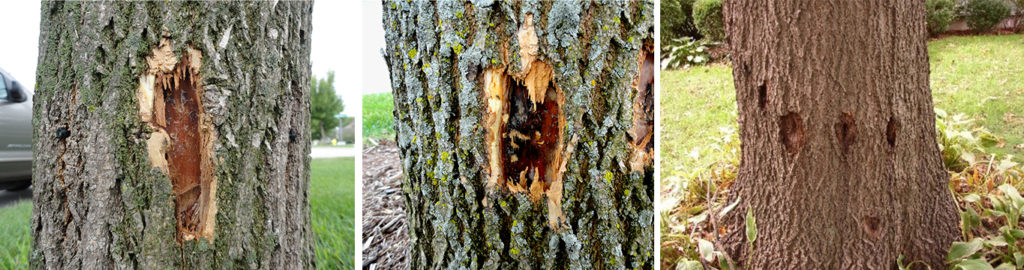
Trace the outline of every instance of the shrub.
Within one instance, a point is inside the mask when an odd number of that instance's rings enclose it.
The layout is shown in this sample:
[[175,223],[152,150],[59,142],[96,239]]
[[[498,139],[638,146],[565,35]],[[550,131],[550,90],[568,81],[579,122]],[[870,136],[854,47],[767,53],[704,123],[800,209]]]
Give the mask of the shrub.
[[725,37],[725,33],[722,9],[722,0],[697,0],[693,6],[693,16],[694,24],[701,34],[714,41],[722,41]]
[[927,27],[930,34],[934,35],[945,32],[951,22],[955,16],[954,10],[955,6],[953,0],[927,0],[926,5],[927,15],[926,19],[927,23]]
[[663,68],[671,68],[688,67],[692,65],[700,65],[705,64],[711,60],[708,50],[707,43],[703,40],[697,40],[690,37],[682,37],[662,44],[663,50],[662,54],[663,60]]
[[965,7],[967,13],[966,20],[968,25],[973,29],[980,32],[988,31],[1001,21],[1009,16],[1011,11],[1009,6],[1002,0],[969,0]]
[[673,40],[685,37],[690,37],[697,39],[702,37],[693,22],[692,16],[692,9],[694,0],[666,0],[661,2],[661,21],[660,25],[661,35],[661,44],[667,44]]

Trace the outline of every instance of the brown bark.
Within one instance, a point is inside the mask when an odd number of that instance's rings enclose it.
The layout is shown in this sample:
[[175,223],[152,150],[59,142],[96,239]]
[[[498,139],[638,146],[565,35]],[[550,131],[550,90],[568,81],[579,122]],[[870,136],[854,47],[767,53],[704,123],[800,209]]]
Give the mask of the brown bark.
[[[729,201],[743,200],[724,220],[730,232],[719,245],[748,269],[892,269],[898,256],[907,256],[906,262],[920,260],[935,269],[942,268],[947,249],[958,236],[958,219],[935,139],[935,120],[930,90],[923,2],[890,0],[860,1],[730,1],[725,2],[725,17],[737,96],[742,153],[740,172]],[[743,215],[752,207],[759,229],[752,250],[744,236]]]
[[[42,5],[37,92],[34,98],[33,243],[30,258],[33,269],[295,269],[312,267],[314,256],[308,197],[309,171],[309,42],[311,2],[305,1],[258,2],[74,2],[46,1]],[[54,137],[56,130],[67,130],[70,136]]]

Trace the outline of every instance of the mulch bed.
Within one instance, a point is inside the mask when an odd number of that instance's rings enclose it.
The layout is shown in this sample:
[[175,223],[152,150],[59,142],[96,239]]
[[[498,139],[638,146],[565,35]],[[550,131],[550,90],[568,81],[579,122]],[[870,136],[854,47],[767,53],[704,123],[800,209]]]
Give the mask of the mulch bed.
[[409,238],[407,232],[405,205],[401,189],[402,171],[398,148],[394,142],[389,140],[383,140],[378,145],[365,148],[363,152],[363,213],[362,217],[363,231],[363,261],[362,268],[367,269],[408,269],[408,264],[406,258],[409,251]]

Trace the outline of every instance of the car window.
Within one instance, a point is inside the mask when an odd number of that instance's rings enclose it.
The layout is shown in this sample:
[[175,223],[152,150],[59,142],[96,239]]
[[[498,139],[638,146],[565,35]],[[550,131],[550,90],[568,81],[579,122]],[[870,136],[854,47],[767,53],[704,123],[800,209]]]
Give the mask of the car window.
[[7,97],[7,91],[6,82],[6,78],[4,78],[3,74],[0,74],[0,99],[6,99]]

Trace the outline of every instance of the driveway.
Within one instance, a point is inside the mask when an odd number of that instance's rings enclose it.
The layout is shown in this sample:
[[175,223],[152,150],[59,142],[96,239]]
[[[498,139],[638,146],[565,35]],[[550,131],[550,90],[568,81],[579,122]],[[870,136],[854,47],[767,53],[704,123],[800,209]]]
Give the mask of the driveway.
[[32,196],[32,189],[31,188],[13,192],[6,191],[4,190],[0,190],[0,208],[3,208],[12,205],[20,200],[25,199],[31,200]]
[[326,158],[349,157],[354,157],[358,151],[353,147],[318,147],[314,146],[311,150],[311,157],[315,159],[320,158]]

